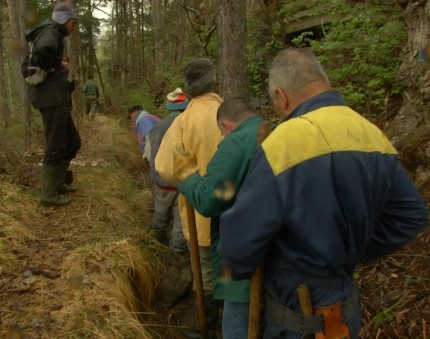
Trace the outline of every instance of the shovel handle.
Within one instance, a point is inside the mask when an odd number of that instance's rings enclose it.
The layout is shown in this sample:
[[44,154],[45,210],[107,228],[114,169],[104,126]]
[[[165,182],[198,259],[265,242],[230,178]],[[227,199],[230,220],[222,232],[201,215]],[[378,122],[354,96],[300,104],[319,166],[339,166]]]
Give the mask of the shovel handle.
[[[296,289],[301,309],[302,312],[304,316],[312,316],[313,314],[313,310],[310,293],[307,285],[303,284],[300,284]],[[305,339],[314,339],[316,335],[312,334],[307,334],[302,338]]]
[[199,249],[198,242],[197,229],[196,225],[194,208],[192,206],[186,199],[185,204],[186,208],[190,239],[190,247],[191,261],[194,278],[196,293],[199,318],[201,333],[203,339],[208,339],[208,328],[206,320],[206,312],[204,296],[203,283],[201,270]]

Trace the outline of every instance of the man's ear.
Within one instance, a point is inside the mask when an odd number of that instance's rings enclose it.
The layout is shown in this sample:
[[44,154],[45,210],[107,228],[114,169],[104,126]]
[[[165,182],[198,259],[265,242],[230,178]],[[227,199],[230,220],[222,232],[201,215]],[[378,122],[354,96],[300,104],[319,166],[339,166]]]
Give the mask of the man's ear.
[[289,105],[288,95],[287,94],[282,88],[278,87],[276,87],[275,90],[275,95],[278,101],[280,109],[287,110]]
[[225,119],[221,119],[219,123],[221,128],[221,132],[223,135],[227,135],[232,131],[234,127],[232,123],[229,120]]
[[220,125],[222,129],[222,131],[227,130],[228,130],[228,122],[225,120],[221,120],[220,123]]

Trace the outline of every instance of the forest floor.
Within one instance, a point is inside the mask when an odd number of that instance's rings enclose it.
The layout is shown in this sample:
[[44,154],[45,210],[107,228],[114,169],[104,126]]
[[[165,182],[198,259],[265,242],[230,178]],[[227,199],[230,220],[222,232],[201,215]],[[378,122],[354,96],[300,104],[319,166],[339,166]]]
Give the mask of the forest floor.
[[[198,326],[196,300],[190,289],[172,306],[158,302],[157,288],[166,269],[165,255],[167,251],[155,242],[148,231],[152,209],[151,186],[147,167],[142,162],[136,141],[123,121],[101,115],[92,120],[83,118],[78,124],[83,144],[81,151],[71,165],[79,191],[73,195],[73,203],[62,208],[44,208],[38,205],[39,185],[38,176],[42,150],[40,135],[37,143],[20,157],[20,164],[15,172],[0,174],[0,338],[182,338],[180,329]],[[397,253],[372,264],[358,268],[357,277],[362,294],[362,338],[430,338],[430,227]],[[188,267],[189,260],[180,263]],[[430,196],[425,196],[426,201],[430,202]]]

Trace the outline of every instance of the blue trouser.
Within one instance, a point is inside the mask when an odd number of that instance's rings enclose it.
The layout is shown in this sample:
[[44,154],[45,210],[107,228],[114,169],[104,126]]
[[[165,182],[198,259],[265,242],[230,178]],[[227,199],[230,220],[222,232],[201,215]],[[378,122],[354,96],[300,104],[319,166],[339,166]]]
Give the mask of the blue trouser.
[[248,331],[249,309],[249,303],[236,303],[232,302],[224,301],[223,315],[222,322],[222,327],[223,339],[248,339]]
[[[301,313],[300,306],[296,291],[296,287],[301,284],[307,284],[311,295],[312,306],[315,307],[325,306],[333,304],[340,300],[345,300],[348,296],[351,290],[353,282],[351,277],[345,278],[324,278],[326,279],[303,277],[303,276],[291,274],[288,280],[280,281],[270,276],[265,276],[265,293],[277,302],[296,312]],[[300,339],[303,335],[284,328],[280,326],[270,319],[265,314],[263,318],[263,326],[264,328],[263,339],[281,338],[292,339]],[[347,322],[351,339],[356,339],[359,337],[361,312],[358,299],[355,313]]]
[[42,116],[44,128],[45,144],[45,150],[43,160],[43,164],[53,166],[60,165],[63,161],[73,159],[76,155],[81,146],[81,140],[72,118],[69,106],[55,106],[57,107],[52,107],[40,109]]

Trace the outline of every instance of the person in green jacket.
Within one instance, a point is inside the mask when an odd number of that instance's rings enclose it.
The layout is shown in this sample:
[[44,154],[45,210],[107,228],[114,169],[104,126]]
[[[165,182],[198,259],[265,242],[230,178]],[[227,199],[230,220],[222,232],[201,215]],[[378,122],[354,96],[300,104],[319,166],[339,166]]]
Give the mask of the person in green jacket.
[[97,84],[95,83],[93,75],[89,75],[87,80],[84,85],[82,90],[85,96],[86,105],[86,109],[85,114],[88,115],[91,113],[91,118],[94,118],[96,108],[98,105],[99,92]]
[[232,98],[221,104],[217,112],[217,121],[218,127],[225,138],[219,143],[217,151],[207,166],[207,173],[202,176],[197,173],[189,176],[179,183],[178,188],[196,210],[205,217],[211,217],[211,252],[213,279],[214,299],[224,300],[224,307],[222,323],[223,339],[236,338],[247,338],[249,307],[250,279],[237,281],[220,279],[219,275],[223,265],[222,260],[217,251],[219,239],[219,216],[233,205],[237,193],[247,173],[250,161],[257,147],[259,126],[265,122],[258,112],[246,101],[241,98]]

